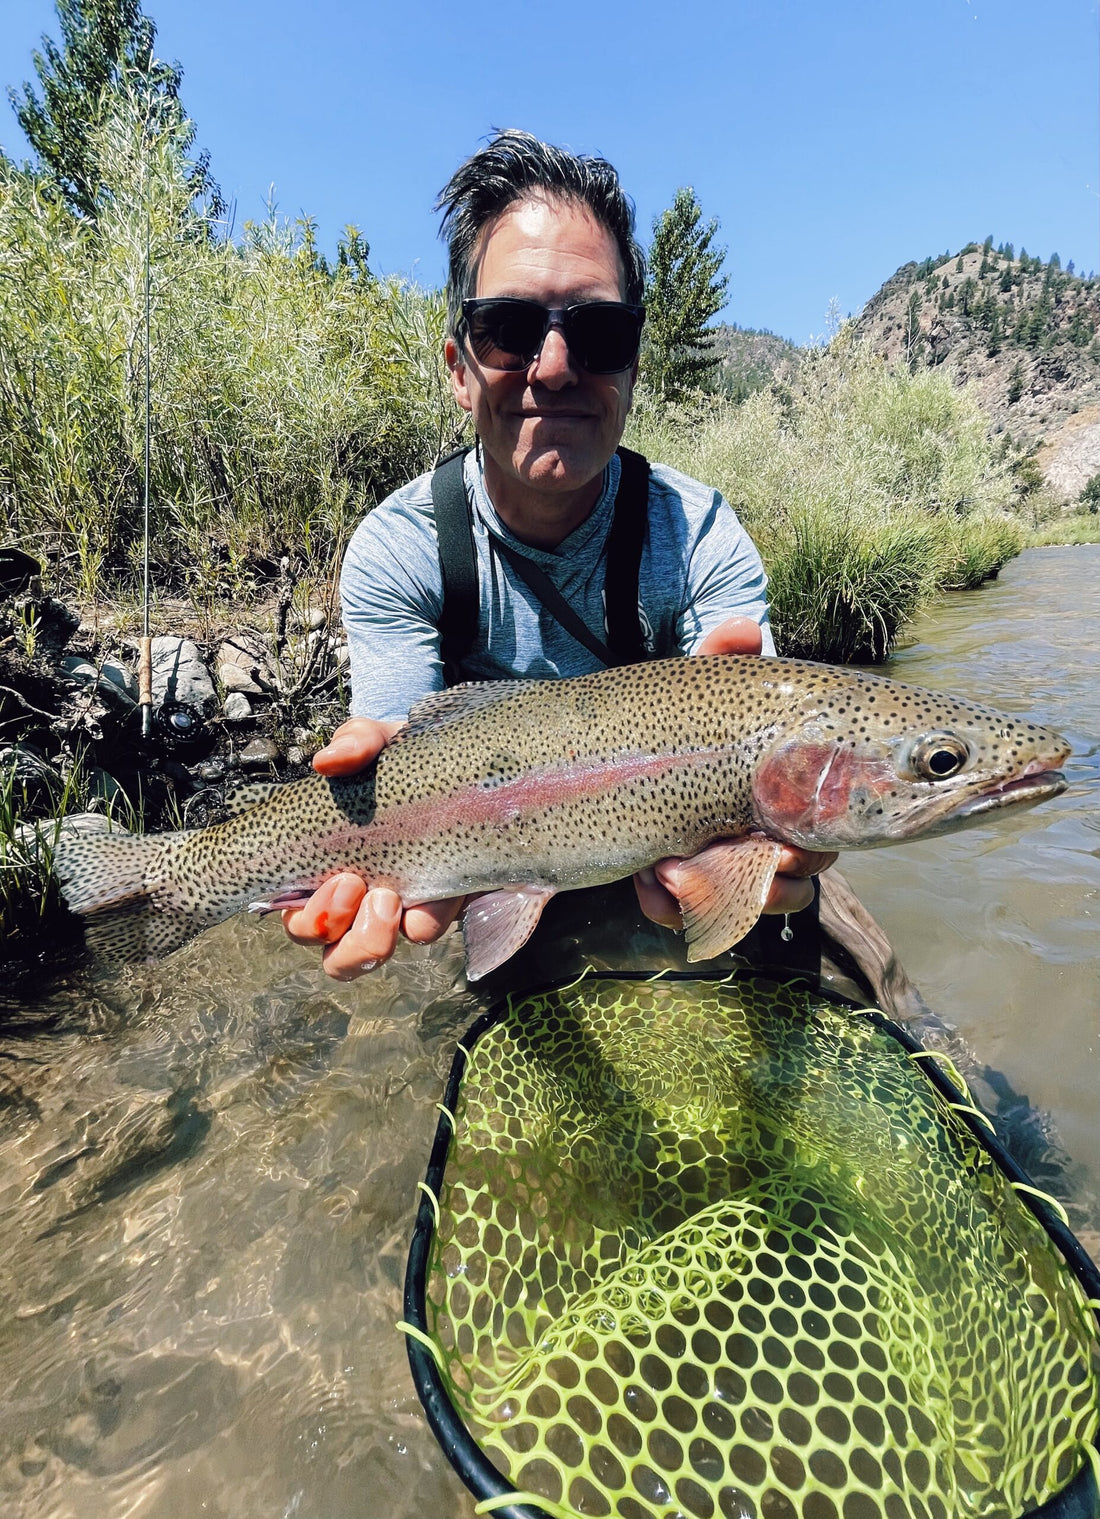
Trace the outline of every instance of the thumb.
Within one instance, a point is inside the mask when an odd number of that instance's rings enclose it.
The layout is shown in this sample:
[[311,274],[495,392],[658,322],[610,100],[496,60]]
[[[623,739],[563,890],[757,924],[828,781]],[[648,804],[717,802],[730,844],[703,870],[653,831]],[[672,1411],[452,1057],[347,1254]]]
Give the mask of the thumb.
[[747,655],[759,655],[762,650],[762,633],[760,627],[751,617],[737,616],[726,620],[708,634],[695,652],[700,655],[726,654]]

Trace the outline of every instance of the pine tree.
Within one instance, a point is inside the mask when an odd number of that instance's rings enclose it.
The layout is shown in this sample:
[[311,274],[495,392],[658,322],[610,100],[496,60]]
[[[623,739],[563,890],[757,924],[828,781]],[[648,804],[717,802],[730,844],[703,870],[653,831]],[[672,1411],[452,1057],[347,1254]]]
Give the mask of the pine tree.
[[692,188],[677,189],[672,206],[655,219],[645,300],[647,314],[643,360],[644,375],[653,390],[666,401],[678,399],[707,384],[720,360],[712,351],[713,338],[706,325],[724,304],[729,277],[721,273],[726,251],[712,246],[719,227],[716,217],[704,226],[701,209]]
[[[18,121],[43,169],[77,212],[95,219],[100,191],[93,137],[112,95],[136,97],[145,129],[151,134],[172,133],[181,152],[185,152],[195,137],[178,95],[182,76],[179,65],[165,63],[154,56],[155,24],[142,13],[140,0],[55,0],[62,38],[61,46],[44,36],[43,51],[31,55],[42,93],[40,99],[29,82],[7,93]],[[206,197],[220,210],[220,197],[205,154],[189,167],[189,182],[195,197]]]
[[1082,348],[1087,347],[1093,336],[1094,326],[1088,317],[1084,308],[1080,305],[1075,309],[1068,333],[1069,340],[1076,346]]
[[987,347],[987,356],[994,357],[1001,352],[1002,346],[1002,325],[1000,308],[995,306],[989,326],[989,339]]

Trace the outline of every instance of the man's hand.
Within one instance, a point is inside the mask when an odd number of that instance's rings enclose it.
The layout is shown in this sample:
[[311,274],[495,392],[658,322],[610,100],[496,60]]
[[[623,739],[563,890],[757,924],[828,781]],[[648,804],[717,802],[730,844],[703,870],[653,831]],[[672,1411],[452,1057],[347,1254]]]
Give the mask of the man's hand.
[[[322,964],[326,974],[340,981],[354,980],[393,955],[400,930],[414,943],[427,943],[438,939],[459,914],[464,898],[458,897],[403,910],[399,896],[387,887],[368,888],[360,876],[345,871],[327,880],[301,908],[284,910],[282,917],[287,933],[294,942],[307,946],[324,945]],[[386,743],[405,725],[399,722],[382,722],[355,717],[338,727],[328,745],[314,756],[313,767],[324,776],[352,775],[372,763]]]
[[[834,852],[815,852],[784,845],[764,910],[764,914],[790,914],[808,907],[813,899],[812,877],[833,864],[839,856]],[[680,861],[670,857],[635,875],[635,885],[641,909],[652,921],[676,929],[682,928],[682,918],[675,892]],[[735,617],[727,620],[709,634],[696,652],[700,655],[726,654],[761,655],[762,637],[760,627],[749,617]]]

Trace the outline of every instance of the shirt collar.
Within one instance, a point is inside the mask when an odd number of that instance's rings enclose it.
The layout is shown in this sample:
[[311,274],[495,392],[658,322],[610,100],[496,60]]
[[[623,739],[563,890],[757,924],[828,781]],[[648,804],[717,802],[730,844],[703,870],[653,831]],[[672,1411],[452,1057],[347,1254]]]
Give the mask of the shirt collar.
[[553,549],[541,549],[528,544],[517,538],[499,517],[488,495],[477,450],[470,450],[465,459],[465,478],[471,493],[475,513],[490,530],[519,552],[533,559],[553,562],[578,554],[599,534],[605,534],[609,528],[621,472],[621,463],[616,452],[604,470],[601,491],[594,508],[587,518]]

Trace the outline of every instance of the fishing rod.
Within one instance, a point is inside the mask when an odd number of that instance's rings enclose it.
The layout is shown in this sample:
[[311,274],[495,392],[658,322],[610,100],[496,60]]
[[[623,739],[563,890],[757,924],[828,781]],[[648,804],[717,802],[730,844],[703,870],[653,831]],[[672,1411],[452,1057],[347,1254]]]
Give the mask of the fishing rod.
[[145,211],[144,293],[144,442],[143,469],[143,630],[139,648],[139,701],[143,739],[150,736],[152,724],[152,660],[150,626],[150,454],[151,432],[151,215],[148,196],[148,182],[146,178]]

